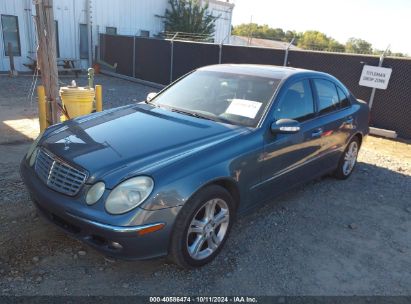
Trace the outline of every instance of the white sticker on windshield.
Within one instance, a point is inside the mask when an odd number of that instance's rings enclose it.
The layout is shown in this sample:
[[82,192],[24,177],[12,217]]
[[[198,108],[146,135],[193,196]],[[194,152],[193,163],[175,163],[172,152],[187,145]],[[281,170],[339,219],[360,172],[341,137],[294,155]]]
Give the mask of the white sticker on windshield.
[[232,114],[250,118],[254,119],[256,116],[262,104],[262,103],[254,101],[242,99],[232,99],[230,106],[227,108],[226,113],[228,114]]

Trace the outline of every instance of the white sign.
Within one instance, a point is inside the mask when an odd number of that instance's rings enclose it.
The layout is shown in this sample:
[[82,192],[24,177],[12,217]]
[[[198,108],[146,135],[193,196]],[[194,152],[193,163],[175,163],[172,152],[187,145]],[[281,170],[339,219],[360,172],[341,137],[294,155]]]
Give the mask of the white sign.
[[365,65],[364,65],[362,73],[360,80],[359,85],[369,87],[386,90],[387,88],[392,71],[392,69],[391,68],[387,68]]
[[262,104],[262,103],[254,101],[242,99],[232,99],[231,103],[227,109],[225,113],[237,115],[250,118],[255,118]]

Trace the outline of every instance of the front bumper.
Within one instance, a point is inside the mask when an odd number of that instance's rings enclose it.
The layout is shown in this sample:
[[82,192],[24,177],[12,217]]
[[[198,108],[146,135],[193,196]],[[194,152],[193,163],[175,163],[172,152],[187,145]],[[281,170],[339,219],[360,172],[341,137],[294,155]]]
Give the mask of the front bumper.
[[[132,260],[149,259],[167,255],[168,251],[168,245],[175,217],[181,207],[169,208],[153,211],[148,211],[143,209],[137,208],[129,213],[134,213],[138,212],[138,225],[119,225],[115,223],[116,216],[107,216],[100,221],[93,216],[86,217],[84,212],[88,206],[80,206],[79,202],[74,198],[59,193],[49,188],[38,178],[33,169],[28,166],[23,159],[20,168],[21,176],[30,194],[35,205],[42,215],[50,221],[62,229],[71,236],[87,244],[108,256],[121,259]],[[159,223],[166,224],[161,230],[142,235],[138,235],[140,230]],[[113,219],[113,223],[106,223],[111,218]]]

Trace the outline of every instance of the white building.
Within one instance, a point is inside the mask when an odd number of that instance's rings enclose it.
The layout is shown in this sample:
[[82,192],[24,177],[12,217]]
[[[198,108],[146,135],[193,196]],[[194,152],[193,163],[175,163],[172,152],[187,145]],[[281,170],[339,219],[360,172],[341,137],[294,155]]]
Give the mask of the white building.
[[[122,35],[136,35],[154,37],[164,30],[163,20],[159,16],[163,16],[168,5],[168,0],[54,0],[53,8],[56,27],[58,58],[80,59],[82,68],[88,66],[90,51],[93,52],[98,40],[98,33],[114,33]],[[9,71],[9,60],[7,47],[8,42],[12,42],[15,68],[20,71],[28,70],[23,63],[30,63],[32,58],[36,58],[36,50],[37,42],[33,15],[35,15],[35,7],[32,0],[0,0],[0,71]],[[203,3],[208,1],[210,13],[220,18],[216,21],[215,35],[214,39],[217,44],[227,40],[231,33],[231,18],[234,5],[228,1],[208,0],[199,0]],[[91,36],[91,45],[88,35],[88,20],[90,20]]]

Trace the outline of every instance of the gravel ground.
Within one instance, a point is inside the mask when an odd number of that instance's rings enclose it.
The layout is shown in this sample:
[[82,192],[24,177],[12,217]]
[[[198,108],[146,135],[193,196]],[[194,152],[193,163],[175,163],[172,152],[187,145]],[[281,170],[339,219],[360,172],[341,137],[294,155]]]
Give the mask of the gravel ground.
[[[26,97],[31,79],[23,76],[12,80],[0,75],[0,209],[0,295],[146,295],[161,294],[168,295],[209,294],[286,295],[411,295],[411,187],[411,143],[368,137],[359,155],[359,163],[350,179],[341,181],[326,177],[307,184],[238,220],[225,247],[216,260],[203,268],[192,271],[181,270],[162,259],[142,262],[128,262],[108,260],[98,253],[69,237],[37,216],[18,174],[18,163],[26,151],[36,128],[24,136],[10,128],[4,121],[14,119],[32,119],[36,116],[35,106],[31,107]],[[105,108],[144,99],[147,93],[157,90],[130,82],[101,76],[95,81],[104,85]],[[87,80],[81,77],[80,85]],[[62,81],[71,81],[69,76]]]
[[[32,86],[34,81],[32,76],[24,75],[14,79],[10,79],[7,75],[0,75],[0,119],[3,123],[0,126],[0,143],[7,143],[8,144],[30,140],[36,137],[39,132],[38,123],[36,90],[33,95]],[[149,92],[158,92],[158,89],[141,85],[135,83],[101,75],[97,75],[94,83],[103,85],[103,92],[104,108],[106,109],[144,100]],[[84,86],[88,84],[88,80],[86,75],[81,75],[78,79],[73,75],[68,75],[59,78],[60,86],[65,86],[70,84],[74,78],[78,86]],[[19,120],[17,124],[13,124],[14,129],[10,127],[8,121]],[[16,128],[23,133],[15,132]],[[37,86],[41,80],[37,79]]]

